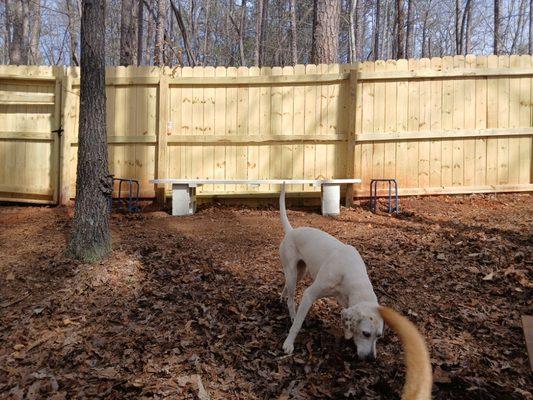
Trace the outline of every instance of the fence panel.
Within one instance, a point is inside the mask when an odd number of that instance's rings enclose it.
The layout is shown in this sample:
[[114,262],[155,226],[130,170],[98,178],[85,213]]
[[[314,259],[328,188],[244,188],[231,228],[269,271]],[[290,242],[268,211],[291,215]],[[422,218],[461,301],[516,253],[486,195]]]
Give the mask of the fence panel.
[[58,185],[59,137],[57,132],[53,132],[59,125],[60,86],[56,85],[55,75],[60,74],[61,69],[49,67],[24,67],[0,66],[0,200],[42,203],[53,203],[57,202]]
[[[367,196],[371,178],[394,177],[399,181],[401,194],[424,194],[523,191],[531,190],[532,125],[533,68],[531,56],[457,56],[430,59],[365,62],[357,65],[299,65],[292,67],[229,67],[161,68],[155,67],[115,67],[106,69],[107,123],[110,170],[115,176],[140,179],[143,197],[169,194],[169,187],[154,188],[148,181],[153,178],[252,179],[361,177],[363,183],[352,191],[355,196]],[[67,203],[75,194],[79,108],[79,68],[0,67],[0,199],[55,203]],[[272,195],[280,189],[275,186],[204,185],[199,195]],[[316,187],[293,186],[289,189],[304,196],[315,195]],[[51,132],[61,127],[65,130],[61,138]]]

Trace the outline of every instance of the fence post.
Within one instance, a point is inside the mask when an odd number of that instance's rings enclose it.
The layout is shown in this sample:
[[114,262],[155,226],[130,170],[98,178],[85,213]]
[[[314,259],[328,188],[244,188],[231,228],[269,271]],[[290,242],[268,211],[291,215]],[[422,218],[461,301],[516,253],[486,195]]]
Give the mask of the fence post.
[[[167,135],[169,116],[169,106],[168,102],[169,92],[169,81],[164,69],[160,70],[160,76],[158,92],[158,119],[157,142],[157,162],[156,179],[165,179],[167,176],[168,154],[167,141]],[[156,190],[156,200],[158,204],[162,205],[165,203],[166,185],[162,184],[158,184]]]
[[[356,116],[356,105],[357,76],[358,64],[356,63],[351,65],[349,72],[350,73],[349,82],[350,97],[349,98],[349,110],[348,114],[349,122],[349,128],[347,144],[347,169],[346,174],[347,178],[355,178],[354,156],[355,144]],[[354,184],[347,185],[346,198],[346,207],[351,207],[353,203]]]
[[63,130],[61,135],[60,154],[59,166],[60,170],[60,184],[59,205],[69,205],[70,201],[70,177],[71,140],[74,129],[74,119],[73,110],[75,93],[74,95],[72,88],[73,80],[71,74],[71,68],[65,67],[60,78],[62,87],[61,94],[61,125]]

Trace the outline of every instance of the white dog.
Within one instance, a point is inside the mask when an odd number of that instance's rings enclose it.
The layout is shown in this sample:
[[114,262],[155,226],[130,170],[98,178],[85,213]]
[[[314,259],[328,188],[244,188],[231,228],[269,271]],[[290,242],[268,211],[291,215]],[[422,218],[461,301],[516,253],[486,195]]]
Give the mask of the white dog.
[[[354,340],[359,358],[376,358],[376,342],[383,332],[383,320],[378,310],[379,305],[366,271],[365,265],[360,255],[353,246],[346,245],[330,235],[318,229],[307,227],[293,229],[288,220],[285,207],[285,185],[283,185],[280,197],[280,210],[285,236],[280,246],[280,255],[286,281],[281,298],[286,298],[290,316],[293,322],[283,346],[285,353],[290,354],[294,351],[294,341],[313,302],[322,297],[335,297],[343,308],[341,314],[345,338]],[[307,271],[314,281],[305,291],[296,313],[294,299],[297,282],[304,276]]]

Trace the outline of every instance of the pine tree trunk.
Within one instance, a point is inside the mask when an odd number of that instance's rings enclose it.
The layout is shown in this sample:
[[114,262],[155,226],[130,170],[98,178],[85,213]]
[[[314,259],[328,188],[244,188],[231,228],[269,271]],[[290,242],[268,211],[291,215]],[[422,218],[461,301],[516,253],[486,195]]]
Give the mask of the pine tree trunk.
[[529,50],[529,54],[533,56],[533,0],[530,0],[529,15]]
[[244,45],[244,40],[246,25],[246,8],[247,10],[246,0],[240,0],[242,1],[241,6],[241,15],[238,33],[239,37],[239,47],[241,63],[242,66],[246,66],[245,50]]
[[358,26],[356,20],[358,0],[351,0],[349,19],[349,28],[350,50],[349,54],[350,58],[350,63],[356,62],[357,58],[357,33]]
[[[150,10],[146,10],[148,11],[147,16],[147,32],[146,37],[145,60],[145,64],[150,66],[152,62],[152,58],[151,56],[154,45],[154,18]],[[155,2],[152,2],[152,10]],[[157,10],[153,10],[157,15]]]
[[455,0],[455,54],[459,55],[462,54],[462,40],[461,19],[461,15],[460,0]]
[[122,0],[121,7],[121,18],[120,41],[120,51],[119,62],[121,66],[135,65],[136,61],[137,40],[137,36],[138,0]]
[[338,62],[339,44],[340,7],[340,0],[314,0],[313,42],[312,47],[312,62],[316,64],[324,63],[329,64]]
[[137,65],[140,66],[142,65],[143,55],[143,38],[144,10],[144,5],[142,0],[134,0],[138,2],[137,27]]
[[75,27],[77,26],[76,20],[77,20],[74,9],[71,4],[71,0],[66,0],[66,6],[69,24],[68,25],[69,40],[70,56],[70,66],[79,66],[79,61],[77,55],[77,51],[78,43],[76,31]]
[[108,168],[108,158],[106,134],[105,59],[105,21],[104,16],[105,0],[83,0],[81,26],[81,74],[80,97],[79,134],[76,192],[75,212],[72,232],[69,243],[69,252],[73,257],[86,262],[95,262],[106,256],[111,249],[108,215],[108,198],[112,190]]
[[364,57],[363,50],[364,39],[366,32],[366,23],[364,23],[364,1],[359,0],[357,6],[355,21],[356,29],[355,33],[356,59],[361,61]]
[[291,0],[290,3],[291,25],[291,44],[292,62],[294,66],[298,63],[297,42],[297,38],[296,15],[296,2],[295,0]]
[[263,16],[264,0],[256,0],[256,30],[255,34],[254,57],[254,65],[260,67],[262,63],[261,56],[262,45],[263,25]]
[[[466,30],[465,37],[464,54],[466,55],[471,53],[472,51],[471,47],[472,27],[472,16],[471,5],[467,10]],[[471,4],[470,1],[469,4]]]
[[164,42],[164,27],[165,23],[166,1],[164,0],[157,0],[157,9],[156,34],[155,38],[154,59],[154,64],[158,66],[163,66],[164,64],[165,43]]
[[500,26],[500,4],[501,0],[494,0],[494,35],[493,52],[496,56],[500,54],[500,38],[499,34]]
[[41,31],[41,4],[40,0],[34,0],[30,3],[32,12],[32,21],[30,41],[29,46],[30,60],[32,64],[37,65],[41,64],[41,55],[40,51],[39,46]]
[[406,37],[406,41],[405,54],[406,58],[413,58],[413,47],[414,17],[414,7],[413,0],[408,0],[407,17]]
[[404,27],[404,7],[403,0],[396,0],[396,11],[397,43],[397,51],[396,58],[400,59],[405,57],[404,48],[405,50]]
[[373,60],[377,60],[379,57],[379,48],[380,20],[380,10],[381,0],[376,0],[375,17],[374,27],[373,38],[374,41],[373,46]]
[[9,62],[13,65],[20,65],[25,64],[23,57],[24,46],[23,41],[24,26],[23,19],[23,9],[22,0],[10,0],[6,3],[7,13],[8,11],[12,29],[12,36],[9,48]]

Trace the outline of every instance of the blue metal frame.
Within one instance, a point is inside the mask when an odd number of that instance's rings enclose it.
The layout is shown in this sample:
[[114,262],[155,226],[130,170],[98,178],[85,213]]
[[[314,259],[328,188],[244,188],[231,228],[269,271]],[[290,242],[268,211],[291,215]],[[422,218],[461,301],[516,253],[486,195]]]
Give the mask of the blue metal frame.
[[[388,185],[388,213],[394,213],[399,214],[399,204],[398,187],[397,180],[393,178],[386,178],[382,179],[372,179],[370,183],[370,208],[373,213],[376,213],[377,203],[377,187],[379,182],[386,182]],[[394,184],[395,192],[395,204],[393,208],[392,204],[392,184]]]

